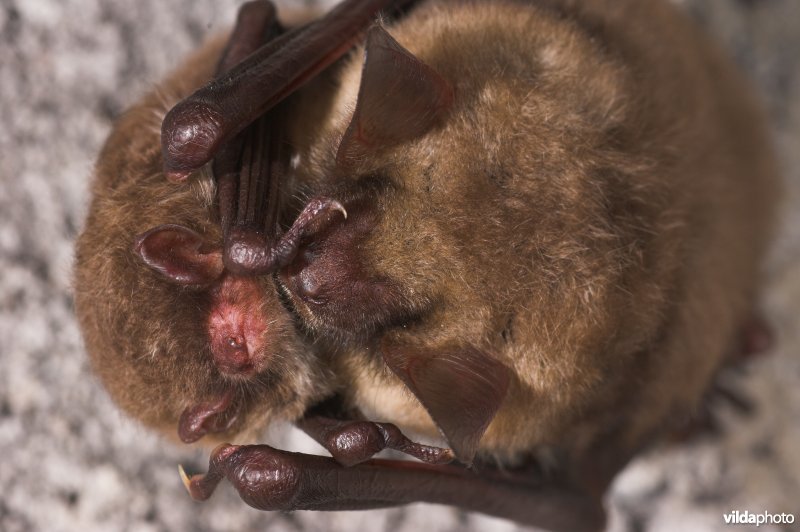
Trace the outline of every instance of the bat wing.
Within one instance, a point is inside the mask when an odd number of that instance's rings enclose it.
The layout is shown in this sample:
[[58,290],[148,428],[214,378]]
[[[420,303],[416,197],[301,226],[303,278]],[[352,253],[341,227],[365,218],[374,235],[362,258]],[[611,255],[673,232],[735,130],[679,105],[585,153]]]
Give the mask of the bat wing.
[[479,441],[500,407],[506,395],[510,378],[510,369],[484,352],[471,346],[434,349],[411,346],[396,346],[383,341],[382,350],[384,359],[388,366],[406,385],[424,406],[449,442],[459,460],[470,464],[475,454]]
[[380,11],[387,8],[399,8],[409,0],[344,0],[325,16],[312,24],[294,29],[267,43],[229,71],[224,78],[213,81],[176,105],[166,116],[162,125],[162,147],[166,173],[177,179],[182,179],[211,160],[222,145],[234,137],[252,122],[337,60],[361,39],[363,29],[369,25]]

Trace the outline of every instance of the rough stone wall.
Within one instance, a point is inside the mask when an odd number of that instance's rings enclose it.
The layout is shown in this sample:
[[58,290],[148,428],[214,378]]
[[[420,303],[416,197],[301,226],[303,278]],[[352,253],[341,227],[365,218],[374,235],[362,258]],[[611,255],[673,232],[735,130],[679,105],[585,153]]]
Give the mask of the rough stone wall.
[[[230,25],[237,2],[213,0],[0,0],[0,487],[0,531],[222,531],[229,530],[512,531],[520,527],[501,520],[469,515],[449,508],[419,505],[379,512],[264,514],[243,505],[228,486],[204,504],[193,503],[183,490],[175,467],[180,462],[195,470],[204,470],[205,453],[171,446],[121,416],[89,372],[71,307],[70,282],[72,243],[84,217],[87,203],[87,176],[114,117],[209,34]],[[768,266],[764,308],[780,334],[777,349],[733,378],[759,405],[756,414],[746,419],[722,408],[723,436],[642,456],[621,475],[609,499],[613,531],[727,531],[722,514],[734,510],[793,512],[800,520],[800,3],[796,0],[684,0],[679,2],[730,50],[761,91],[769,110],[787,180],[786,205],[780,235]],[[317,447],[297,431],[286,428],[267,440],[288,449],[319,452]],[[304,9],[310,4],[283,2],[292,9]],[[762,526],[761,531],[781,529]]]

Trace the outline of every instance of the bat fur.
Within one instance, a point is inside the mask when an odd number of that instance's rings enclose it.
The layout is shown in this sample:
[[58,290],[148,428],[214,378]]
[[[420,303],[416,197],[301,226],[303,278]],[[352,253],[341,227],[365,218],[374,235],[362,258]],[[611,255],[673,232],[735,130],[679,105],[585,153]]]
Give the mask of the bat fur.
[[[555,448],[586,469],[598,452],[610,461],[599,488],[634,452],[694,412],[756,302],[759,260],[768,241],[777,188],[776,168],[760,109],[731,63],[675,8],[660,0],[423,2],[387,29],[396,41],[451,84],[454,99],[441,119],[422,134],[370,148],[343,167],[337,155],[357,107],[363,51],[356,51],[332,77],[324,76],[300,95],[291,134],[299,160],[290,186],[298,198],[324,193],[342,200],[351,216],[316,243],[305,266],[281,272],[277,286],[267,277],[257,279],[262,313],[278,323],[263,337],[276,345],[275,367],[239,385],[249,390],[243,416],[222,438],[254,436],[272,419],[299,419],[306,407],[339,390],[371,420],[392,422],[410,433],[436,439],[440,428],[399,376],[386,368],[386,353],[472,348],[511,369],[508,393],[479,443],[478,455],[509,465],[538,450]],[[202,313],[209,303],[199,291],[166,284],[139,264],[130,247],[137,234],[160,223],[180,223],[217,243],[222,238],[212,208],[214,182],[199,174],[188,187],[168,183],[163,175],[158,128],[168,108],[210,78],[224,41],[213,40],[118,121],[97,163],[89,219],[76,247],[76,306],[93,366],[120,407],[149,426],[171,432],[182,410],[224,384],[211,363]],[[382,283],[386,297],[362,301],[347,292],[355,277]],[[298,278],[329,302],[315,306],[298,295]],[[280,303],[277,289],[290,301],[300,323]]]

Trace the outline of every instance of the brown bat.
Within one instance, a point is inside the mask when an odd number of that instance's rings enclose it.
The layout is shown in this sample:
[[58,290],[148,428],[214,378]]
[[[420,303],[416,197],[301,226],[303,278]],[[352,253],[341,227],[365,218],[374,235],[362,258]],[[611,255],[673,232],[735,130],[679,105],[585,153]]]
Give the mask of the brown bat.
[[[613,476],[632,455],[694,411],[753,310],[758,259],[766,242],[775,192],[775,169],[758,108],[728,62],[666,1],[539,1],[524,2],[423,2],[394,24],[370,29],[363,66],[357,57],[343,66],[327,97],[331,104],[318,128],[304,127],[292,138],[300,161],[287,187],[313,199],[305,206],[283,208],[278,194],[269,206],[297,220],[285,234],[254,241],[248,236],[215,237],[213,272],[225,265],[246,283],[278,269],[278,285],[304,335],[294,358],[312,367],[323,358],[336,377],[316,376],[322,388],[346,382],[347,400],[368,417],[433,437],[441,432],[462,462],[494,460],[511,469],[539,451],[553,450],[560,458],[556,478],[544,483],[525,473],[377,461],[346,467],[326,458],[289,454],[262,446],[222,446],[213,454],[209,473],[188,480],[193,496],[205,499],[224,475],[248,503],[263,509],[355,509],[419,501],[447,503],[560,530],[591,530],[602,526],[600,497]],[[289,83],[257,91],[277,65],[298,64],[306,73],[318,60],[296,61],[280,52],[298,44],[293,36],[268,53],[254,54],[232,70],[226,86],[211,84],[177,106],[164,121],[164,166],[174,178],[183,178],[224,151],[307,74],[286,77]],[[154,187],[155,196],[140,201],[175,201],[205,181],[196,179],[185,190]],[[243,210],[219,183],[220,213]],[[327,201],[326,214],[302,227],[317,201]],[[171,261],[171,252],[157,252],[151,266]],[[313,107],[301,93],[288,109]],[[327,35],[323,24],[304,36]],[[134,291],[128,286],[116,296],[123,301]],[[241,178],[238,191],[254,190]],[[202,318],[186,316],[187,328]],[[163,221],[143,220],[140,229]],[[256,299],[272,302],[272,291]]]
[[[191,443],[210,433],[216,441],[254,439],[270,421],[299,419],[310,407],[332,396],[341,384],[320,349],[302,333],[281,301],[272,278],[239,275],[227,263],[229,255],[237,257],[237,246],[225,247],[225,242],[272,239],[278,214],[264,199],[277,195],[289,158],[282,135],[285,106],[271,111],[228,146],[214,164],[218,183],[207,172],[187,186],[170,184],[164,177],[159,149],[159,127],[164,114],[179,99],[210,79],[216,68],[218,80],[243,58],[281,33],[272,4],[254,1],[243,6],[233,36],[225,47],[220,39],[211,42],[118,122],[99,158],[93,190],[94,196],[86,226],[77,243],[75,278],[76,307],[93,367],[117,403],[132,416],[161,431]],[[388,446],[433,463],[448,462],[452,457],[450,451],[412,443],[390,424],[361,422],[345,423],[323,416],[320,408],[302,426],[344,463],[361,460]],[[330,215],[343,207],[321,197],[309,203],[283,238],[278,249],[289,253],[299,237],[325,224]],[[238,210],[224,210],[215,199],[215,191],[237,193],[229,187],[234,169],[236,178],[258,180],[268,191],[261,200],[244,188],[237,198]],[[351,445],[352,437],[362,440],[365,450]]]

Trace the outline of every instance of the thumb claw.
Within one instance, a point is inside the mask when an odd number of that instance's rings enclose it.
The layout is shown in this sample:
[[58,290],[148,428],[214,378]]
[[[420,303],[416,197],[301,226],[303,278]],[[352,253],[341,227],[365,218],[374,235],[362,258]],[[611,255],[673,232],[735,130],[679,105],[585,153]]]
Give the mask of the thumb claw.
[[191,486],[191,481],[181,464],[178,464],[178,470],[179,474],[184,486],[189,494],[192,495]]
[[289,232],[297,234],[292,236],[298,239],[302,235],[310,236],[315,234],[327,227],[331,222],[330,215],[335,212],[339,212],[346,220],[348,216],[347,211],[341,202],[332,198],[324,197],[317,197],[310,200],[298,216]]
[[201,489],[206,475],[198,474],[191,477],[186,473],[182,465],[178,464],[178,469],[181,480],[191,498],[196,501],[203,501],[209,498],[213,490],[213,486],[210,491]]
[[330,208],[341,213],[345,220],[346,218],[347,220],[348,214],[344,207],[340,202],[336,200],[332,200],[332,201],[329,206],[329,208]]

